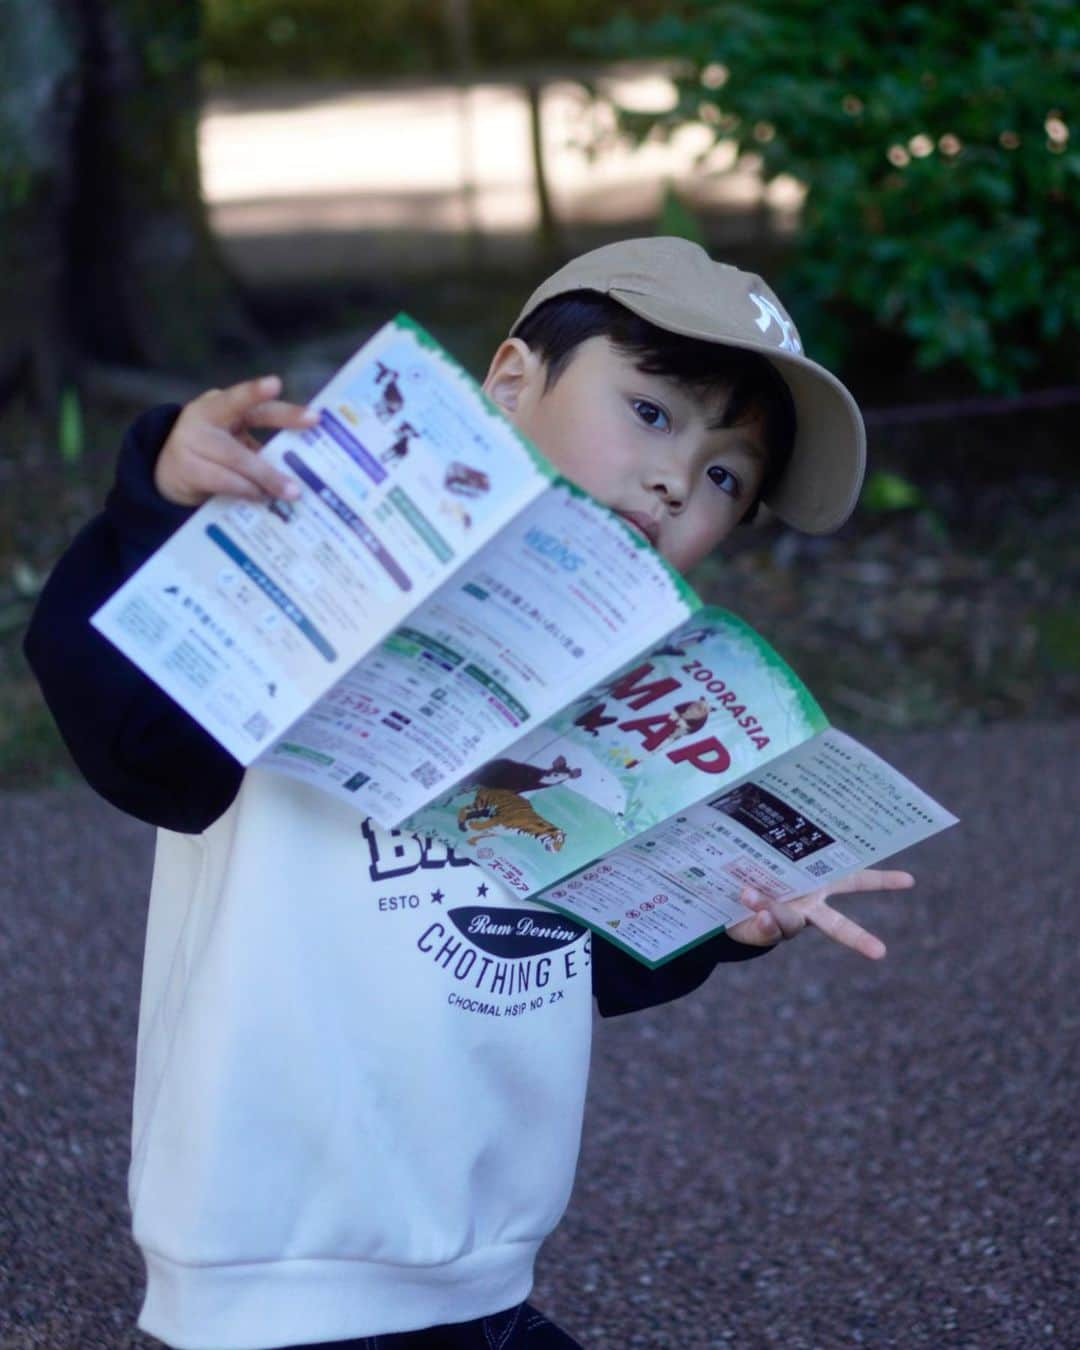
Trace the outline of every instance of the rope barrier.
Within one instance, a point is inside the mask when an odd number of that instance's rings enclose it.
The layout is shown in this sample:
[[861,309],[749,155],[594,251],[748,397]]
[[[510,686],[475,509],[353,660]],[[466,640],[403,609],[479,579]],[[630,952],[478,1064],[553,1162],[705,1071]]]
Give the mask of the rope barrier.
[[863,415],[867,427],[882,427],[961,417],[1001,415],[1030,410],[1052,408],[1080,402],[1080,386],[1066,386],[1021,395],[992,398],[977,398],[926,404],[900,405],[896,407],[866,410]]

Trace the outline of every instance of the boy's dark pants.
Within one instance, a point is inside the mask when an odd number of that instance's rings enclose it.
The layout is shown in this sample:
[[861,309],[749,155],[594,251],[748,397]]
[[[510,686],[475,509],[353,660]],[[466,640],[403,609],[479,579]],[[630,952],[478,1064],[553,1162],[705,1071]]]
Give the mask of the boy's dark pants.
[[305,1346],[293,1346],[288,1350],[583,1350],[580,1344],[528,1304],[524,1303],[507,1311],[460,1324],[449,1324],[411,1332],[397,1333]]

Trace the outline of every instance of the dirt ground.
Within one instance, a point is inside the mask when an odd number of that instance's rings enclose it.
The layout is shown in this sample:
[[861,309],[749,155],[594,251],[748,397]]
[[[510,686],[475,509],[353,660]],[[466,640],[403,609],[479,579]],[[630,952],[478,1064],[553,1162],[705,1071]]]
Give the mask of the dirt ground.
[[[541,1253],[534,1301],[593,1350],[841,1350],[1063,1350],[1076,1344],[1076,946],[1080,933],[1072,801],[1080,721],[875,735],[872,745],[960,816],[961,824],[913,851],[914,891],[863,899],[852,911],[888,943],[887,959],[871,964],[809,932],[760,960],[718,970],[701,991],[668,1006],[598,1024],[579,1178],[567,1217]],[[0,1142],[0,1347],[4,1350],[150,1350],[161,1343],[133,1332],[143,1281],[124,1200],[139,973],[153,831],[76,787],[1,795],[0,851],[0,1078],[5,1084]]]

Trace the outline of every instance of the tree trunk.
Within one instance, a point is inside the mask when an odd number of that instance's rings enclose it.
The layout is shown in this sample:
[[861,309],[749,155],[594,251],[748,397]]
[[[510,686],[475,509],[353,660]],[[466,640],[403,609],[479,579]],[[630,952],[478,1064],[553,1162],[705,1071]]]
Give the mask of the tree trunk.
[[35,0],[0,0],[0,305],[0,395],[29,373],[39,399],[54,409],[69,357],[62,295],[65,281],[66,221],[75,193],[75,165],[70,148],[80,100],[80,41],[69,6]]
[[224,347],[243,348],[257,341],[214,248],[201,195],[197,152],[199,9],[195,0],[165,5],[151,0],[1,0],[4,82],[0,110],[0,252],[5,278],[4,318],[0,319],[0,382],[28,369],[37,399],[50,407],[79,355],[189,374],[205,370]]
[[549,189],[545,161],[542,114],[543,80],[538,78],[526,82],[525,91],[529,113],[530,139],[538,217],[538,241],[541,256],[546,265],[554,258],[559,248],[560,232]]

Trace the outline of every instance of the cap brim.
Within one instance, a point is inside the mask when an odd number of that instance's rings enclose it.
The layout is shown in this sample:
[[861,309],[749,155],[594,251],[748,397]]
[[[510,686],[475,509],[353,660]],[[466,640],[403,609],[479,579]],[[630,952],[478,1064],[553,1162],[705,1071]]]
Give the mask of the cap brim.
[[855,400],[839,380],[824,368],[804,358],[773,352],[769,357],[787,383],[795,405],[797,422],[795,445],[789,464],[782,478],[766,499],[766,504],[789,524],[810,534],[825,534],[840,527],[855,509],[865,476],[866,444],[864,423]]
[[778,349],[775,343],[749,341],[743,336],[725,333],[721,323],[712,323],[661,298],[614,288],[607,293],[619,303],[661,328],[687,336],[758,352],[774,365],[790,390],[795,407],[797,427],[792,457],[782,478],[764,501],[787,524],[810,534],[825,534],[838,528],[852,513],[859,497],[865,472],[866,442],[863,419],[853,396],[832,373],[803,355]]

